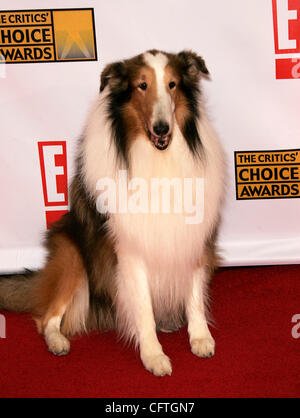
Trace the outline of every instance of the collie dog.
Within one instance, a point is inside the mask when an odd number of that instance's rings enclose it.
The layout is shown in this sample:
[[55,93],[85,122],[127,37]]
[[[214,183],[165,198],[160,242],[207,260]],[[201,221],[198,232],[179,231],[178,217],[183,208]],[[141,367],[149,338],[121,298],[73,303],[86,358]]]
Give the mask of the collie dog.
[[[32,312],[39,332],[43,334],[50,351],[57,355],[66,355],[70,349],[69,336],[89,331],[116,329],[121,335],[139,347],[141,360],[146,369],[158,376],[170,375],[172,371],[171,362],[163,350],[157,336],[158,330],[173,331],[187,323],[191,352],[200,357],[212,357],[215,345],[207,324],[207,287],[216,263],[215,240],[224,185],[224,165],[222,149],[206,115],[201,98],[200,79],[209,75],[203,59],[192,51],[185,51],[175,54],[152,50],[130,59],[107,65],[101,76],[100,92],[89,113],[84,131],[79,144],[76,173],[70,188],[71,210],[53,225],[46,238],[48,257],[44,268],[37,272],[0,279],[0,309]],[[193,182],[191,201],[202,207],[203,215],[191,220],[188,216],[192,213],[187,206],[182,210],[160,210],[160,205],[151,211],[144,200],[154,199],[148,188],[145,193],[138,193],[138,185],[149,185],[154,178],[163,181],[202,179],[202,195]],[[177,204],[181,195],[174,196],[164,190],[161,197]],[[133,184],[129,182],[134,179],[139,179]]]

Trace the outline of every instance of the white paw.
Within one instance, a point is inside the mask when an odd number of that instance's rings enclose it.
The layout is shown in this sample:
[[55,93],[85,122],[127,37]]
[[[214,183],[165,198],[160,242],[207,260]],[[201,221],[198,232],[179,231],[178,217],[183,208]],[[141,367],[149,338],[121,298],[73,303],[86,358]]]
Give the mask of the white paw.
[[60,356],[68,354],[70,350],[70,344],[69,340],[60,333],[58,332],[54,332],[56,333],[52,333],[46,337],[46,342],[48,346],[49,351],[58,356]]
[[149,356],[144,356],[142,359],[144,365],[147,370],[151,372],[156,376],[158,376],[171,375],[172,371],[171,362],[169,358],[164,354],[157,354],[159,355]]
[[207,357],[211,357],[214,355],[215,347],[215,343],[213,338],[211,337],[207,337],[199,339],[195,339],[191,341],[191,349],[192,353],[200,357],[206,358]]

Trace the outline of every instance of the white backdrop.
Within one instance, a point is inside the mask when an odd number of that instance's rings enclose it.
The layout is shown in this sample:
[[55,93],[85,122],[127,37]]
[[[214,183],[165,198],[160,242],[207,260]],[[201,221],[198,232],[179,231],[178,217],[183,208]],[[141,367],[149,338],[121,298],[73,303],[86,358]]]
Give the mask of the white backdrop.
[[[228,185],[219,242],[225,265],[300,263],[300,198],[236,200],[234,160],[234,151],[300,149],[299,101],[300,95],[300,79],[276,79],[272,0],[187,0],[183,2],[174,0],[39,1],[27,0],[25,9],[94,8],[98,61],[76,62],[8,64],[0,67],[0,125],[1,129],[0,174],[1,199],[0,210],[0,272],[12,272],[40,266],[44,255],[41,245],[41,239],[46,228],[44,200],[38,146],[39,141],[67,141],[68,182],[72,176],[73,158],[89,105],[98,91],[100,73],[106,63],[135,55],[145,50],[155,48],[175,52],[186,48],[194,50],[205,58],[212,80],[202,82],[210,117],[221,139],[228,160]],[[10,0],[1,0],[1,10],[23,10],[25,2]],[[284,20],[279,23],[280,39],[297,52],[298,44],[289,43],[289,39],[284,40]],[[300,0],[297,15],[286,15],[300,25]],[[299,54],[286,53],[283,58],[299,58]],[[286,0],[278,0],[278,7],[284,11]],[[67,209],[64,205],[57,209]]]

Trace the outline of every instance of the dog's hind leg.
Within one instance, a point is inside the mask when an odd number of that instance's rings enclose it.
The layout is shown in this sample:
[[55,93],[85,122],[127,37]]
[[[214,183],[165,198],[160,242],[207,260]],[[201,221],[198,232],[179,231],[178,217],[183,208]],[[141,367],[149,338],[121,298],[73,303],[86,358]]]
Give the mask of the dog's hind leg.
[[52,239],[49,259],[44,269],[41,273],[41,280],[35,291],[36,305],[36,320],[39,330],[44,336],[49,349],[53,353],[57,355],[64,355],[68,353],[70,349],[70,344],[65,335],[71,335],[85,330],[85,324],[88,313],[89,305],[89,296],[86,275],[81,256],[77,248],[67,236],[63,234],[56,234]]

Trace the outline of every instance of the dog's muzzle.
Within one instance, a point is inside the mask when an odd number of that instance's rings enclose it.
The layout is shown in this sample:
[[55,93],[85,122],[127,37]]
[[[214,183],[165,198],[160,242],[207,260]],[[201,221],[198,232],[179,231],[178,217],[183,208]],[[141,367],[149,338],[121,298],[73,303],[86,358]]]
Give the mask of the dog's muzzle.
[[154,146],[159,150],[165,150],[169,145],[171,141],[171,135],[159,136],[160,137],[155,136],[152,134],[150,134],[150,139]]

